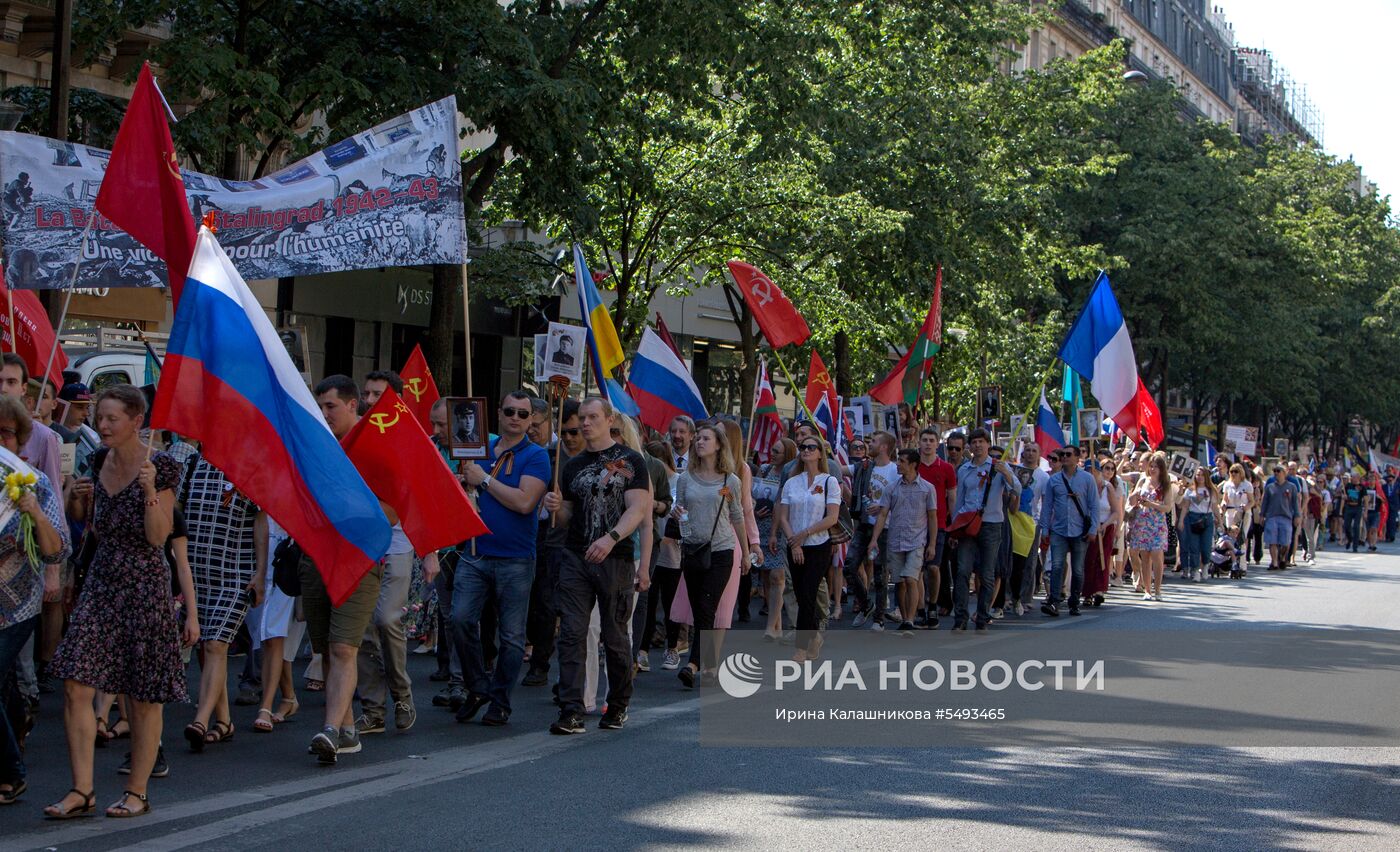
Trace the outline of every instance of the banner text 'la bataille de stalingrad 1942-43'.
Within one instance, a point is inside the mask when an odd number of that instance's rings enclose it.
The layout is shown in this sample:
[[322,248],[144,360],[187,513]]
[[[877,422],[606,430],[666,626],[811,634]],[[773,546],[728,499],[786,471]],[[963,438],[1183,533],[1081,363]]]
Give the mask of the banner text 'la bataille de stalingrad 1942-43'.
[[[196,223],[211,212],[219,240],[245,279],[263,279],[355,269],[464,262],[466,246],[455,98],[448,97],[383,123],[255,181],[232,181],[190,171],[181,171]],[[22,289],[54,289],[68,287],[89,217],[97,215],[74,286],[81,288],[165,286],[167,277],[164,262],[93,210],[110,151],[11,131],[0,134],[0,174],[6,283]]]

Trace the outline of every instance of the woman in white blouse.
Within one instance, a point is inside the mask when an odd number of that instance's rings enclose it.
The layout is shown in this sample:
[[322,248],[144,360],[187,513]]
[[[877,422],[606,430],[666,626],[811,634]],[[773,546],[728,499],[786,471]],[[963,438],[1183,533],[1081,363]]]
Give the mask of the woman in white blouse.
[[819,620],[818,589],[831,564],[831,547],[828,531],[837,521],[842,496],[841,483],[828,472],[822,445],[817,439],[805,435],[799,445],[799,470],[784,483],[778,510],[778,525],[788,544],[788,556],[798,608],[797,623],[797,649],[794,659],[799,662],[816,657]]

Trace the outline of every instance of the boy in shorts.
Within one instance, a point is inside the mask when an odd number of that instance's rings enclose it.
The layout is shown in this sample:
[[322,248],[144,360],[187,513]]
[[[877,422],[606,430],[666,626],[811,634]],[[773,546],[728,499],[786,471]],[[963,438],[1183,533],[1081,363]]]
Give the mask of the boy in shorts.
[[886,560],[890,573],[897,579],[900,611],[903,619],[899,626],[899,633],[911,636],[915,628],[911,620],[922,598],[921,573],[924,562],[932,560],[936,554],[937,537],[937,496],[931,484],[919,476],[920,455],[916,449],[901,449],[896,456],[899,478],[881,497],[877,508],[868,507],[878,515],[869,547],[869,556],[873,560],[878,550],[882,532],[888,531]]

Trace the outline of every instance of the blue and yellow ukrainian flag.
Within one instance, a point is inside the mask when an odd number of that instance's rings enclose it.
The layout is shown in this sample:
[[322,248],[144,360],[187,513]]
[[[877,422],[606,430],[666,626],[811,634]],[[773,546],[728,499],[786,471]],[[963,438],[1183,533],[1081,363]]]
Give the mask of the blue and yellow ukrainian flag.
[[613,377],[613,371],[625,361],[626,357],[610,314],[603,303],[586,262],[581,245],[576,242],[573,246],[576,284],[583,322],[588,331],[587,335],[590,365],[601,393],[605,394],[616,410],[635,417],[641,410]]

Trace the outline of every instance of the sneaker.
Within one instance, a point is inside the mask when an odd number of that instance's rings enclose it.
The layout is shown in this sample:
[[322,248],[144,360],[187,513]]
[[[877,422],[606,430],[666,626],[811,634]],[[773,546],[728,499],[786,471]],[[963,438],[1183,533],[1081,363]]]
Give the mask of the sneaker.
[[661,668],[664,670],[675,670],[679,668],[680,664],[680,657],[678,651],[670,649],[665,651]]
[[1160,592],[1154,594],[1152,599],[1156,602],[1160,602],[1163,600],[1162,596]]
[[574,713],[566,711],[561,714],[556,722],[552,723],[549,729],[550,733],[556,735],[568,735],[585,733],[586,729],[582,717]]
[[467,696],[467,692],[461,684],[453,684],[448,689],[448,708],[455,713],[465,703]]
[[362,750],[361,740],[358,731],[353,728],[339,730],[337,748],[339,753],[353,754],[358,753]]
[[432,706],[437,707],[449,707],[450,698],[453,687],[445,687],[434,696],[431,701]]
[[626,707],[620,707],[618,708],[611,708],[604,713],[598,724],[598,729],[615,730],[619,730],[623,728],[628,718]]
[[253,684],[249,683],[244,683],[239,686],[237,695],[233,703],[238,706],[251,706],[260,704],[262,695],[260,688]]
[[319,733],[315,735],[311,741],[308,751],[317,756],[318,762],[324,765],[335,765],[339,750],[339,741],[341,733],[334,726],[328,726]]
[[967,620],[956,620],[952,628],[953,631],[966,631],[967,627]]
[[646,651],[639,651],[637,655],[636,663],[638,671],[643,672],[650,672],[649,656]]
[[417,718],[417,711],[412,701],[396,701],[394,705],[396,730],[401,733],[407,731],[412,728]]
[[474,718],[479,711],[490,703],[490,699],[486,695],[474,694],[468,694],[456,713],[456,722],[467,722]]
[[914,624],[908,621],[904,621],[899,624],[898,632],[903,635],[913,635],[915,628]]
[[1041,605],[1041,612],[1045,615],[1051,617],[1058,617],[1059,614],[1058,609],[1054,603],[1050,601],[1047,601]]
[[876,620],[871,622],[870,623],[870,630],[874,632],[883,632],[885,628],[883,622]]
[[1021,602],[1017,601],[1013,607],[1013,611],[1016,616],[1019,617],[1023,616],[1026,611],[1026,607]]
[[510,713],[497,705],[493,704],[482,717],[481,724],[485,726],[496,727],[505,726],[508,722]]
[[1154,596],[1150,593],[1145,592],[1143,595],[1143,601],[1152,601]]
[[937,629],[940,623],[939,617],[934,616],[926,620],[924,627],[924,629],[929,630]]
[[852,628],[857,629],[864,625],[868,617],[868,610],[864,611],[857,611],[852,620]]
[[[166,778],[170,772],[162,744],[159,748],[149,777],[156,778]],[[131,775],[131,753],[127,752],[117,770],[119,775]]]
[[531,668],[522,680],[522,686],[533,687],[546,685],[548,681],[548,671]]
[[353,726],[355,731],[360,735],[381,733],[385,732],[385,727],[383,719],[373,720],[363,714],[356,718]]
[[992,608],[990,612],[992,619],[999,619],[1003,618],[1004,614],[1004,608]]
[[1070,616],[1076,617],[1081,615],[1081,611],[1077,605],[1071,605],[1069,608],[1069,612]]

